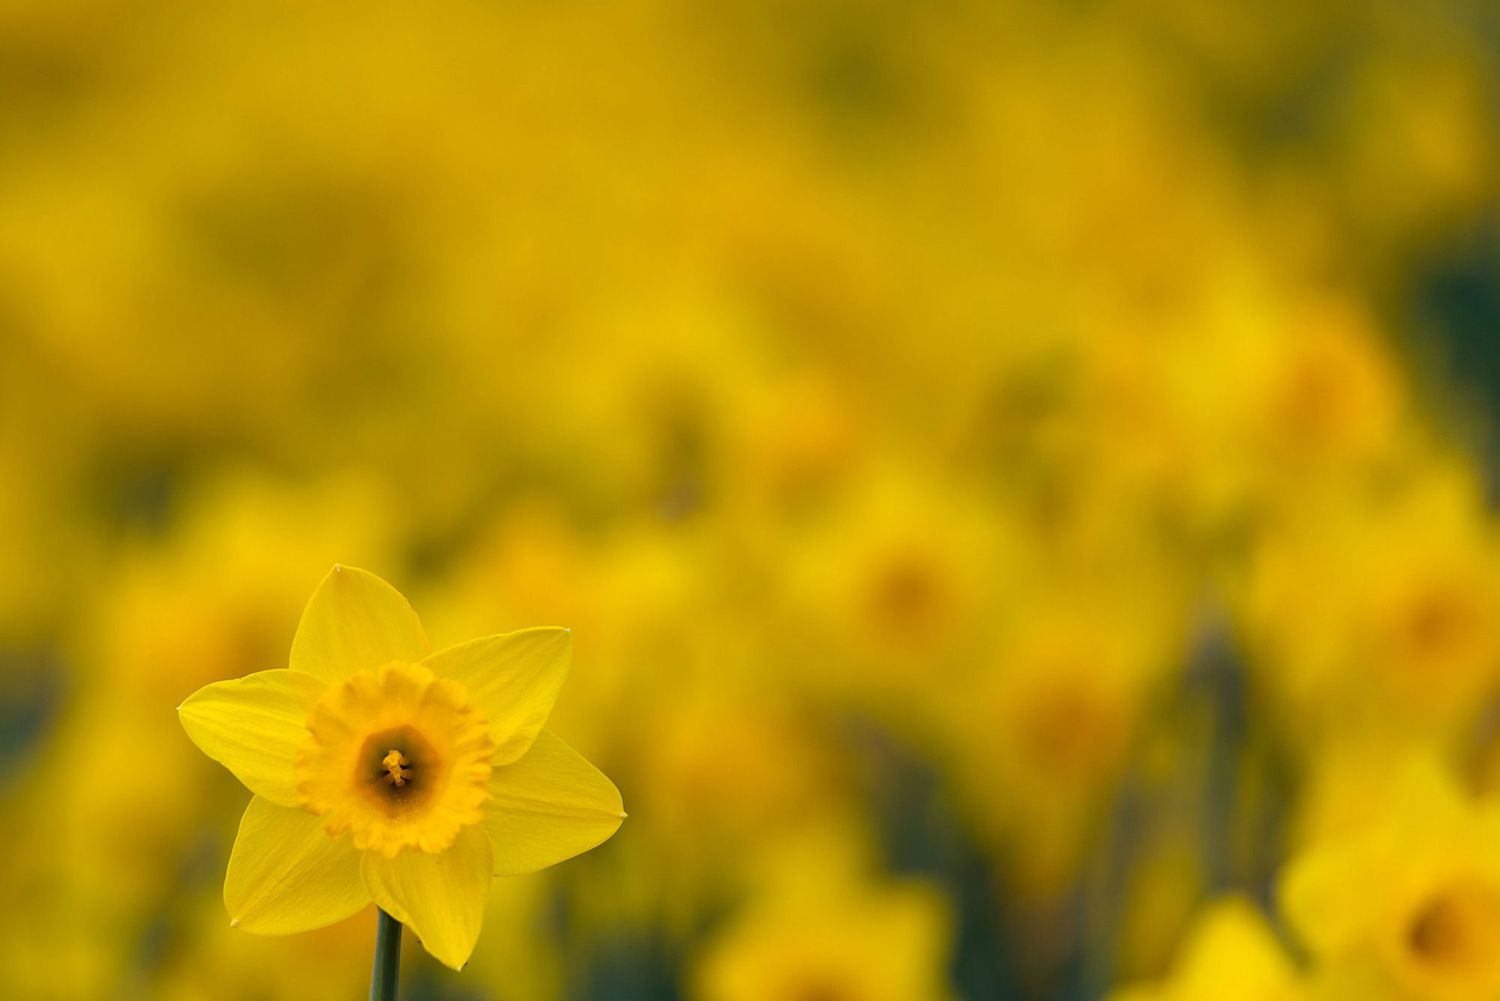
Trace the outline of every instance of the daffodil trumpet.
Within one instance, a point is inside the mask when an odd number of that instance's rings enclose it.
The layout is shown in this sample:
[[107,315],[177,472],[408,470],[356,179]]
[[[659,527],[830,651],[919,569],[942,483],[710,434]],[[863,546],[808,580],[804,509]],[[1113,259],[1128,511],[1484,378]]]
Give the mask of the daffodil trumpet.
[[292,934],[341,921],[374,902],[380,910],[373,998],[393,997],[401,925],[411,927],[428,953],[455,970],[464,967],[476,946],[492,876],[532,873],[601,844],[617,830],[625,816],[618,790],[601,772],[544,727],[570,666],[572,637],[566,628],[534,628],[477,639],[433,653],[414,610],[393,587],[369,572],[335,565],[311,598],[292,643],[289,666],[207,685],[181,703],[179,717],[196,746],[230,770],[254,794],[241,822],[225,875],[224,900],[233,925],[261,934]]

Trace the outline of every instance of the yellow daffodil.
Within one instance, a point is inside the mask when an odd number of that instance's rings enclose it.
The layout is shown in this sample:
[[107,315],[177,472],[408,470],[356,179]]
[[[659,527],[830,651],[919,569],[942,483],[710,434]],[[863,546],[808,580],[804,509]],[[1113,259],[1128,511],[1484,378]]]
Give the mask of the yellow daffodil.
[[952,928],[945,900],[930,887],[919,882],[833,887],[824,897],[783,889],[752,905],[711,941],[696,970],[690,996],[699,1001],[944,1001],[952,995],[943,979]]
[[1386,743],[1395,734],[1425,737],[1464,730],[1500,688],[1500,629],[1490,611],[1500,599],[1500,549],[1480,483],[1472,472],[1441,458],[1423,456],[1407,481],[1387,486],[1377,497],[1351,496],[1335,504],[1312,506],[1265,535],[1250,563],[1242,610],[1256,669],[1263,672],[1273,694],[1291,710],[1287,722],[1310,738],[1329,728],[1370,730]]
[[1293,858],[1280,882],[1280,903],[1290,926],[1306,946],[1316,968],[1378,985],[1389,996],[1437,1001],[1477,1001],[1500,998],[1500,819],[1500,801],[1469,799],[1436,762],[1420,757],[1384,776],[1381,800],[1365,820],[1341,831],[1330,831]]
[[1167,977],[1156,984],[1136,986],[1110,994],[1110,1001],[1288,1001],[1303,996],[1294,967],[1263,916],[1252,904],[1240,897],[1229,897],[1210,906],[1192,927]]
[[538,628],[481,638],[433,653],[413,608],[389,584],[364,570],[335,566],[310,600],[293,641],[289,667],[207,685],[179,706],[179,715],[191,739],[253,791],[229,861],[223,897],[234,924],[251,932],[287,935],[344,920],[372,902],[417,933],[430,954],[454,969],[466,964],[478,937],[491,876],[530,873],[590,849],[614,834],[625,815],[615,785],[544,726],[569,668],[572,634],[563,628]]

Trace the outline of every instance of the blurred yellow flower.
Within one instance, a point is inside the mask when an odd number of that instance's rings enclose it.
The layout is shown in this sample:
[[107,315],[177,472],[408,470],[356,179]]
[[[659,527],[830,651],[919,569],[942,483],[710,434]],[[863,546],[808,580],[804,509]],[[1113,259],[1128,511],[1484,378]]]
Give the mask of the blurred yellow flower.
[[1254,662],[1307,730],[1365,728],[1382,735],[1458,733],[1471,723],[1500,685],[1500,630],[1488,612],[1500,598],[1500,550],[1480,486],[1470,472],[1444,460],[1423,458],[1409,481],[1371,496],[1358,495],[1309,510],[1266,535],[1250,563],[1244,610]]
[[693,997],[701,1001],[944,1001],[951,996],[942,979],[950,931],[943,900],[932,888],[915,882],[879,886],[833,886],[811,874],[806,881],[829,893],[825,895],[783,887],[752,907],[711,942],[697,972]]
[[1168,976],[1158,984],[1137,986],[1115,992],[1109,1001],[1287,1001],[1300,996],[1296,971],[1262,915],[1248,902],[1236,896],[1215,903],[1194,923]]
[[1280,886],[1281,905],[1292,928],[1308,947],[1316,964],[1345,979],[1357,973],[1363,983],[1373,981],[1395,996],[1436,1001],[1473,1001],[1500,998],[1500,832],[1500,801],[1468,802],[1438,765],[1422,758],[1405,766],[1386,786],[1382,804],[1365,823],[1320,839],[1290,863]]
[[233,923],[255,933],[287,934],[342,921],[372,901],[416,932],[431,955],[455,969],[465,965],[477,942],[491,876],[533,872],[594,847],[612,835],[625,817],[615,785],[544,727],[566,675],[571,653],[571,633],[565,629],[537,628],[477,639],[434,653],[411,606],[388,583],[361,569],[335,566],[310,600],[291,647],[290,666],[208,685],[185,700],[178,713],[191,739],[256,794],[243,818],[229,863],[223,895]]

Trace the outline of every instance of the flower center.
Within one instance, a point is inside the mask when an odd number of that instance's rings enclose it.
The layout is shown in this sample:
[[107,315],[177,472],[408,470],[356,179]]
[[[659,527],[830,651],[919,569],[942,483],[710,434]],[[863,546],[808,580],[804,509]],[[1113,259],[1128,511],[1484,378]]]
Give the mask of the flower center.
[[406,726],[370,734],[363,739],[359,755],[361,775],[356,777],[356,786],[371,805],[382,810],[390,817],[401,817],[429,800],[443,776],[444,759],[416,728]]
[[328,690],[308,718],[309,737],[299,751],[296,770],[302,806],[325,817],[330,835],[350,831],[355,847],[393,857],[406,848],[438,853],[450,845],[460,830],[480,820],[494,749],[483,714],[469,700],[467,691],[455,680],[439,678],[423,666],[396,662],[377,669],[361,671]]
[[1430,896],[1408,917],[1405,929],[1405,943],[1410,955],[1426,973],[1465,976],[1483,976],[1491,980],[1500,976],[1500,969],[1495,966],[1496,949],[1500,947],[1500,894],[1492,887],[1468,880],[1442,888]]

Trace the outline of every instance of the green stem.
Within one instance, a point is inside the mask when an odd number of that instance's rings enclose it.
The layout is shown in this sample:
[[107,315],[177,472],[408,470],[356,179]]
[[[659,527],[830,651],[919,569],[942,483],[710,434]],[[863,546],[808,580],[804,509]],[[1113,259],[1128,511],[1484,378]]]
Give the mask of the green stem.
[[370,996],[370,1001],[396,1001],[402,924],[382,910],[378,910],[378,920]]

